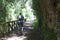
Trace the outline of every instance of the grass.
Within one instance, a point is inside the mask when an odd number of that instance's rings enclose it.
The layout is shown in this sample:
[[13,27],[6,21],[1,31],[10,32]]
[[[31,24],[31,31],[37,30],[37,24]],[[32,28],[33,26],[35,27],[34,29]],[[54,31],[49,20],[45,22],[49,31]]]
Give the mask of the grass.
[[57,40],[57,36],[53,29],[47,28],[45,31],[45,40]]
[[57,29],[60,29],[60,22],[57,22]]

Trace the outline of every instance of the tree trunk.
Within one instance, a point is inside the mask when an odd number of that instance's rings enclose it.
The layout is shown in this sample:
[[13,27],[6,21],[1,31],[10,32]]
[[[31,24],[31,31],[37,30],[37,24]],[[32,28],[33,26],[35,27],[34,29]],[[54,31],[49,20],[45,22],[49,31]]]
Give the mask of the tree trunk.
[[[57,17],[56,8],[56,6],[55,8],[53,4],[52,6],[52,1],[50,0],[44,0],[43,2],[43,6],[42,10],[43,8],[43,13],[45,14],[43,14],[45,21],[46,19],[47,25],[48,27],[53,29],[56,28]],[[54,1],[53,2],[54,4]]]

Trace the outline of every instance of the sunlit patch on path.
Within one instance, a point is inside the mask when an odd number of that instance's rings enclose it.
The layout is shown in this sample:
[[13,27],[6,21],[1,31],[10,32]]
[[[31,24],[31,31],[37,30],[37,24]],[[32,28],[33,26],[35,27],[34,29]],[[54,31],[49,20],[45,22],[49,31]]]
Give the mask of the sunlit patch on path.
[[23,40],[28,37],[23,36],[17,37],[18,36],[14,36],[6,39],[7,40]]
[[16,36],[11,36],[13,37],[3,38],[0,40],[24,40],[28,37],[24,36],[18,36],[20,37]]

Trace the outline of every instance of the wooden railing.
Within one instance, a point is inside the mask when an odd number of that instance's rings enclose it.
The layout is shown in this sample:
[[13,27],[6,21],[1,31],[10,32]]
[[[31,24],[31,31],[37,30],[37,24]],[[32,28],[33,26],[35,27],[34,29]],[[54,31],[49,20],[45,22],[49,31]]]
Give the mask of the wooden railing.
[[[18,26],[19,27],[16,19],[15,21],[4,22],[0,22],[0,38],[2,34],[4,36],[12,32],[13,31],[18,30]],[[26,20],[23,21],[26,22]]]
[[0,24],[2,28],[2,32],[1,30],[0,33],[7,33],[11,31],[16,30],[16,28],[18,28],[17,20],[15,21],[13,21],[1,23]]

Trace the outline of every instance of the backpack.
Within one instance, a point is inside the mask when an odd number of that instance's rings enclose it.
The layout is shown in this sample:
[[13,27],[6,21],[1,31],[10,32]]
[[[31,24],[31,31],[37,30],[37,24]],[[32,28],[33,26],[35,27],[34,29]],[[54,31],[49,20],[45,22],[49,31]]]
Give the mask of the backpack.
[[23,16],[19,16],[19,18],[17,22],[19,23],[23,23],[24,17]]

